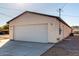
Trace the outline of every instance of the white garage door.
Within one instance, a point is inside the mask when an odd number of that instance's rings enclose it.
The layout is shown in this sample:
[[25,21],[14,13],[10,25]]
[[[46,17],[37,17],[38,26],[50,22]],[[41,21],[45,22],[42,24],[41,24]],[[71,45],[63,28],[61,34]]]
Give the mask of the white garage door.
[[33,25],[19,26],[15,27],[15,29],[14,32],[15,30],[14,35],[14,39],[16,40],[25,41],[38,42],[48,42],[48,27],[45,23],[45,25]]

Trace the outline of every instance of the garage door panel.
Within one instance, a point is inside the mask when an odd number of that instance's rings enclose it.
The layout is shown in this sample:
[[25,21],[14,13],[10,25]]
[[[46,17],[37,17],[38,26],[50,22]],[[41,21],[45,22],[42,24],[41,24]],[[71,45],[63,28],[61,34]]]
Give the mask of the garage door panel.
[[14,35],[15,40],[27,41],[38,42],[47,42],[48,40],[48,26],[46,25],[28,25],[24,26],[19,26],[15,27],[15,35],[14,33],[15,37]]

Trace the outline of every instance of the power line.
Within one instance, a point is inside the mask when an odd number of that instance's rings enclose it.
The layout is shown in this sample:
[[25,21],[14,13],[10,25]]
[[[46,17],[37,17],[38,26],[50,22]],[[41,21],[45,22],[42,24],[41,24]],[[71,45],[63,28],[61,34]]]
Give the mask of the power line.
[[62,10],[58,13],[60,13],[62,14],[60,15],[71,17],[79,17],[79,16],[69,15],[64,15],[60,12],[62,12],[62,11],[65,7],[67,4],[68,3],[64,4],[61,8],[58,8]]
[[58,9],[58,13],[59,17],[61,17],[63,9],[64,9],[67,4],[66,2],[63,6]]
[[5,9],[14,10],[19,11],[21,10],[10,8],[2,7],[0,6],[1,9]]
[[67,4],[65,4],[60,8],[58,10],[59,17],[61,17],[61,13],[64,8]]
[[[15,11],[15,10],[20,12],[24,12],[25,11],[21,10],[10,8],[2,7],[0,6],[1,9],[7,9]],[[13,17],[11,16],[10,16],[1,12],[0,13],[2,15],[4,15],[8,17]]]
[[63,16],[74,17],[79,17],[79,16],[70,15],[66,15],[62,14]]
[[63,10],[67,4],[66,2],[61,8]]
[[[5,9],[14,10],[19,11],[21,10],[10,8],[2,7],[0,6],[1,9]],[[1,12],[0,13],[2,15],[4,15],[8,17],[13,17],[11,16],[10,16]]]
[[0,12],[0,15],[4,15],[8,17],[13,17],[6,14]]

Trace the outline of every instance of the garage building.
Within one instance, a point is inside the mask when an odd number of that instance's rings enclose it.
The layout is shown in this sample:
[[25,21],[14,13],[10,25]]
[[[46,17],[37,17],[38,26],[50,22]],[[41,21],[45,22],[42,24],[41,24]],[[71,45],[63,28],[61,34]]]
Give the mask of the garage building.
[[27,11],[25,12],[24,12],[18,16],[7,22],[9,24],[9,28],[10,38],[12,40],[27,41],[33,42],[48,43],[56,43],[69,36],[72,31],[72,28],[65,22],[59,17],[57,16],[48,15],[40,13],[28,11]]

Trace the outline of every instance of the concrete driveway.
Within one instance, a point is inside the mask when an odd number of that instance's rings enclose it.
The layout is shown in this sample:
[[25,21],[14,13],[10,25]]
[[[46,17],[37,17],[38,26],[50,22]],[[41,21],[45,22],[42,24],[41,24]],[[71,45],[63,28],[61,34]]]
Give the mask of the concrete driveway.
[[1,47],[0,48],[0,55],[3,56],[39,56],[45,52],[55,44],[51,44],[41,43],[30,42],[18,41],[8,41],[6,44]]

